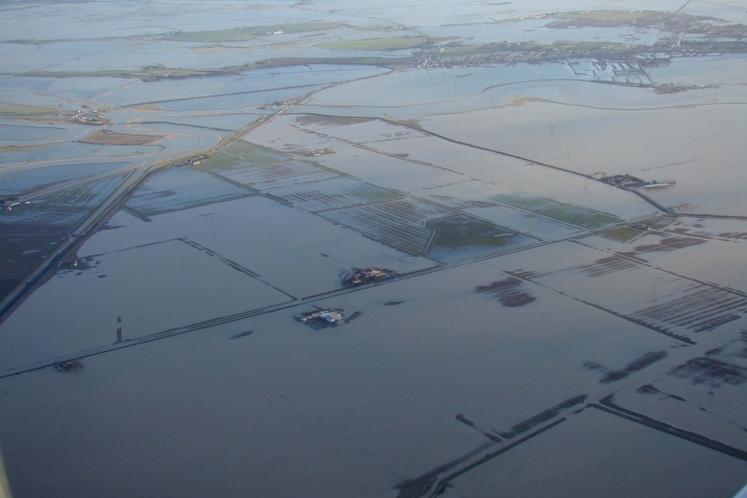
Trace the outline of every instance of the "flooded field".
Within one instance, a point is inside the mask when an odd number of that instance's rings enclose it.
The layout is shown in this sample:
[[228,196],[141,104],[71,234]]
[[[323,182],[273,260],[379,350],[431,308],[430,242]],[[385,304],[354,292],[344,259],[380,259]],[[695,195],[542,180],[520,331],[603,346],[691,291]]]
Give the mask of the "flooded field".
[[[499,455],[464,476],[455,476],[444,496],[491,496],[496,488],[510,495],[529,496],[540,494],[549,488],[563,497],[578,493],[588,496],[601,495],[620,498],[632,496],[655,498],[663,496],[696,498],[706,495],[729,496],[740,489],[746,467],[730,457],[685,441],[670,446],[661,444],[670,436],[638,424],[595,409],[589,409],[523,444],[514,451]],[[717,488],[702,487],[704,476],[713,468],[718,468],[723,479]],[[581,441],[589,441],[583,452],[567,451],[578,446]],[[605,449],[607,444],[615,444],[617,451],[611,456]],[[592,476],[587,475],[590,465],[599,471]],[[535,457],[536,453],[543,454],[543,461],[539,463]],[[651,490],[651,483],[657,483],[657,490]]]
[[721,335],[727,330],[733,333],[743,328],[747,317],[747,297],[737,292],[659,269],[626,254],[612,255],[575,243],[565,242],[492,260],[492,263],[512,274],[543,285],[562,293],[624,317],[631,321],[689,344],[697,342],[700,334],[710,333]]
[[[166,241],[142,245],[103,254],[93,254],[79,260],[77,265],[61,272],[34,296],[33,300],[4,324],[5,337],[13,346],[13,357],[4,357],[1,362],[6,370],[25,366],[39,358],[65,358],[74,352],[117,343],[124,343],[149,334],[222,316],[289,301],[290,297],[257,278],[256,274],[189,239],[173,239]],[[220,295],[214,292],[218,287],[224,291]],[[146,296],[141,289],[150,289]],[[40,314],[46,317],[39,321]]]
[[20,498],[158,497],[407,498],[516,496],[696,498],[733,496],[747,481],[747,203],[744,161],[747,130],[747,13],[737,1],[558,0],[447,2],[377,0],[364,4],[335,0],[39,2],[0,1],[0,432],[0,444],[13,496]]
[[[653,199],[667,206],[690,212],[727,215],[745,215],[740,190],[727,186],[744,184],[739,159],[746,154],[738,137],[747,132],[743,127],[744,105],[705,106],[689,105],[679,108],[645,111],[580,109],[559,104],[540,102],[527,104],[527,109],[511,108],[495,111],[479,111],[478,115],[465,115],[448,118],[435,118],[422,122],[423,126],[436,132],[470,140],[474,143],[521,155],[530,155],[538,139],[543,145],[542,150],[531,155],[539,160],[590,175],[599,172],[606,174],[628,173],[645,179],[677,182],[673,188],[647,192]],[[500,129],[502,123],[511,123],[510,131],[497,131],[484,141],[477,133],[468,133],[469,122],[484,123],[488,120],[496,124],[490,129]],[[681,138],[685,127],[692,127],[684,133],[695,138],[682,143]],[[586,131],[578,131],[583,122],[590,126]],[[716,120],[720,123],[718,130],[709,125]],[[708,168],[701,167],[707,156]],[[673,122],[679,123],[676,128],[669,126]],[[584,137],[576,142],[572,136]],[[530,128],[536,131],[531,134],[527,133]]]
[[744,340],[739,340],[708,355],[696,358],[678,366],[669,373],[653,382],[632,388],[615,395],[614,403],[623,408],[683,429],[697,432],[714,441],[728,441],[737,453],[747,451],[747,439],[744,426],[745,414],[740,388],[747,380],[747,374],[743,359],[730,353],[744,345]]
[[78,164],[65,164],[57,166],[34,168],[21,168],[10,171],[2,175],[0,183],[0,195],[21,195],[44,189],[46,187],[63,184],[72,180],[94,178],[99,175],[110,173],[127,165],[125,162],[99,162],[101,163]]
[[191,168],[182,167],[169,170],[148,180],[131,198],[125,207],[132,213],[147,220],[152,216],[194,207],[241,198],[251,193],[246,190],[229,183],[211,177]]
[[[648,229],[638,232],[634,237],[624,241],[611,239],[603,233],[598,236],[584,239],[585,244],[619,253],[678,274],[716,284],[742,293],[747,292],[747,266],[745,266],[745,254],[747,239],[744,233],[747,223],[742,220],[735,220],[710,218],[684,217],[676,221],[668,219],[660,220]],[[705,259],[709,260],[707,267],[697,264]]]
[[0,269],[3,284],[0,293],[1,298],[8,296],[17,287],[40,265],[48,260],[57,246],[69,237],[79,224],[96,209],[98,205],[125,181],[126,175],[116,174],[34,196],[32,200],[20,202],[17,206],[0,210],[0,235],[3,239]]
[[[618,369],[641,353],[640,340],[655,349],[669,349],[675,342],[661,335],[648,340],[645,330],[605,313],[591,310],[584,326],[576,323],[572,313],[560,313],[551,326],[539,310],[581,310],[584,306],[530,284],[527,289],[536,300],[523,306],[505,306],[475,288],[507,277],[503,273],[482,264],[405,280],[309,303],[363,313],[356,321],[319,332],[295,322],[292,316],[308,307],[300,306],[208,328],[203,331],[82,359],[83,368],[67,375],[48,369],[2,380],[6,402],[1,416],[45,426],[44,419],[64,423],[71,430],[57,433],[54,446],[41,453],[52,463],[73,446],[82,450],[78,462],[60,461],[51,476],[67,474],[64,491],[72,495],[85,488],[87,479],[72,467],[107,468],[96,456],[106,447],[126,445],[136,452],[139,445],[126,442],[121,426],[138,427],[145,438],[158,437],[159,444],[146,450],[156,460],[173,454],[179,465],[161,469],[156,480],[131,481],[127,476],[148,469],[151,459],[130,459],[127,452],[115,455],[109,483],[95,484],[96,489],[115,489],[113,497],[177,489],[185,496],[199,496],[202,479],[214,479],[212,489],[223,496],[240,496],[247,485],[260,494],[273,493],[282,485],[286,497],[309,491],[309,484],[295,480],[288,488],[284,476],[314,474],[313,494],[321,496],[346,492],[361,496],[397,496],[399,487],[449,462],[500,444],[502,432],[565,400],[600,388],[596,373],[582,366],[590,359]],[[34,454],[49,434],[37,432],[31,439],[5,434],[4,446],[15,455]],[[45,481],[25,480],[19,482],[23,493],[44,494],[49,485]],[[223,465],[221,453],[264,472],[247,472]],[[195,457],[199,471],[186,479],[180,466]],[[321,405],[316,400],[321,390],[337,392],[335,399]],[[185,412],[179,424],[173,424],[173,409]],[[280,420],[282,427],[258,432],[248,429],[257,426],[275,427]],[[513,352],[496,364],[495,357],[507,349]],[[454,311],[445,316],[432,310],[446,307]],[[99,395],[112,401],[103,412]],[[148,379],[149,388],[144,391],[138,385]],[[13,401],[29,395],[29,402]],[[288,444],[299,450],[288,453]]]

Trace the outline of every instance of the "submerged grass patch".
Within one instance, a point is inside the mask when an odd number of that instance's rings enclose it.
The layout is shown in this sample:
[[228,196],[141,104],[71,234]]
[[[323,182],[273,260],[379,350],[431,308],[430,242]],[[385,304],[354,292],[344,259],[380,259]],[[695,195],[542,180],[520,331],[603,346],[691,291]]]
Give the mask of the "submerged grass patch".
[[493,253],[498,250],[526,244],[535,241],[532,238],[482,220],[477,219],[463,214],[452,216],[428,222],[427,226],[435,230],[428,254],[433,259],[444,262],[453,262],[476,256]]
[[565,12],[560,13],[554,16],[558,19],[566,21],[581,21],[616,24],[629,23],[645,19],[656,18],[661,16],[662,12],[650,11],[620,10],[613,10],[593,10],[587,11]]
[[638,237],[646,231],[644,230],[628,226],[624,227],[614,228],[599,233],[600,236],[610,240],[621,242],[625,243]]
[[288,160],[287,158],[262,147],[252,144],[242,140],[238,140],[229,146],[212,155],[201,165],[201,169],[206,169],[212,171],[224,171],[231,170],[247,166],[247,163],[252,164],[273,164]]
[[57,107],[47,106],[37,106],[17,104],[0,103],[0,117],[8,119],[14,119],[38,121],[65,121],[73,117],[75,113],[70,110]]
[[611,214],[576,205],[566,204],[550,199],[518,194],[503,194],[493,197],[498,202],[513,207],[523,209],[570,225],[588,229],[596,229],[622,222],[621,218]]
[[177,32],[166,35],[163,39],[176,41],[199,42],[231,42],[248,41],[260,36],[269,35],[277,35],[289,33],[299,33],[319,31],[323,31],[343,27],[344,25],[340,23],[308,22],[262,26],[253,26],[218,30],[214,30],[183,32]]
[[116,132],[109,130],[100,130],[88,135],[80,140],[81,143],[103,145],[147,145],[158,141],[164,138],[160,135],[133,134]]

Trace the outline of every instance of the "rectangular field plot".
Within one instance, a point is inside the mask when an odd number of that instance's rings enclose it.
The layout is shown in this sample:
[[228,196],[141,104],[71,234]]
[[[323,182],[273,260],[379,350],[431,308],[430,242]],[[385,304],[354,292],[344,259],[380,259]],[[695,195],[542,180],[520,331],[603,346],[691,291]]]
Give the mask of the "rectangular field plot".
[[446,207],[409,197],[404,199],[391,202],[327,211],[320,213],[323,217],[354,229],[373,239],[412,255],[426,255],[432,259],[442,262],[454,262],[477,256],[493,253],[536,242],[535,239],[486,221],[477,219]]
[[22,204],[10,210],[0,209],[0,288],[0,299],[8,294],[41,264],[90,212],[100,205],[126,178],[126,174],[120,174],[85,183],[36,198],[29,204]]
[[289,160],[286,156],[266,148],[252,144],[242,140],[238,140],[207,158],[199,167],[215,172],[228,171],[241,168],[247,165],[260,164],[272,164],[279,163]]
[[342,288],[341,274],[353,267],[379,266],[403,273],[435,266],[429,259],[414,257],[365,237],[353,230],[331,223],[320,216],[284,205],[267,197],[260,195],[169,213],[156,217],[148,224],[125,213],[116,214],[111,223],[120,228],[98,232],[81,250],[81,254],[87,255],[111,251],[172,238],[188,238],[257,273],[264,279],[293,296],[303,297]]
[[538,240],[517,232],[462,214],[452,216],[428,222],[428,227],[435,231],[428,252],[429,258],[442,262],[458,262],[468,258],[506,251],[534,243]]
[[176,167],[154,175],[147,180],[141,187],[137,189],[125,206],[132,211],[145,219],[156,215],[239,198],[251,195],[250,191],[236,186],[190,167]]
[[453,215],[457,213],[449,209],[414,199],[406,199],[387,203],[324,212],[322,216],[328,219],[359,231],[373,239],[413,255],[422,255],[426,254],[436,230],[427,226],[428,221]]
[[493,498],[500,489],[500,496],[523,497],[562,496],[622,498],[696,498],[734,495],[744,483],[747,463],[736,458],[597,409],[587,409],[581,413],[570,417],[566,421],[450,480],[444,497]]
[[466,181],[470,178],[458,173],[410,161],[405,158],[395,157],[384,155],[341,142],[331,144],[336,153],[317,157],[316,161],[334,170],[386,188],[391,188],[406,192],[415,192],[421,189],[437,187]]
[[554,200],[519,194],[500,194],[493,199],[498,202],[515,208],[522,209],[570,225],[586,229],[597,229],[624,221],[615,215],[580,206],[562,203]]
[[696,340],[699,333],[717,331],[735,331],[747,324],[747,298],[723,289],[688,279],[646,266],[634,260],[571,243],[560,243],[527,251],[519,255],[510,255],[490,260],[497,266],[511,273],[541,284],[617,314],[656,331],[677,337],[686,342]]
[[663,218],[661,229],[668,232],[691,236],[698,236],[712,238],[721,240],[742,241],[747,241],[747,220],[743,219],[729,219],[686,217],[679,218]]
[[117,174],[84,183],[39,197],[35,198],[28,204],[23,204],[10,211],[0,210],[0,223],[19,226],[26,224],[46,224],[72,227],[81,221],[86,215],[97,207],[120,186],[128,174]]
[[667,225],[666,220],[652,220],[637,230],[629,229],[631,237],[626,240],[611,237],[606,232],[583,238],[584,243],[601,249],[615,251],[652,264],[667,270],[696,279],[713,283],[747,294],[747,282],[744,264],[747,251],[747,235],[744,235],[746,222],[738,220],[717,220],[718,223],[696,223],[697,227],[687,226],[681,221]]
[[314,157],[315,162],[334,171],[386,188],[390,188],[405,192],[452,184],[470,180],[466,175],[445,169],[431,166],[419,161],[408,160],[407,155],[382,154],[365,147],[326,135],[300,129],[295,124],[295,118],[283,116],[262,127],[252,130],[248,135],[248,139],[264,146],[285,150],[290,150],[305,156],[311,154],[315,151],[326,149],[332,152]]
[[270,163],[254,164],[221,172],[217,174],[238,183],[263,191],[274,188],[338,177],[337,173],[321,168],[309,162],[301,161],[285,161],[278,163]]
[[420,195],[432,201],[467,213],[506,227],[546,240],[555,240],[582,233],[583,229],[523,210],[505,206],[494,199],[503,192],[497,187],[489,183],[478,181],[470,181],[448,186],[423,190]]
[[747,388],[747,369],[720,351],[688,360],[672,369],[667,375],[616,393],[613,402],[621,407],[725,444],[747,453],[747,405],[743,402]]
[[88,349],[114,343],[118,340],[117,329],[121,330],[121,340],[131,339],[176,327],[288,301],[290,297],[257,279],[252,272],[216,256],[190,241],[172,240],[84,258],[80,269],[63,271],[33,294],[3,325],[4,338],[15,345],[0,352],[0,362],[4,370],[61,358]]
[[328,118],[309,115],[301,117],[297,120],[298,125],[305,129],[318,131],[336,138],[357,143],[371,144],[381,142],[425,137],[426,135],[419,131],[407,127],[395,125],[376,119],[348,118]]
[[682,290],[679,296],[671,298],[660,304],[656,304],[632,314],[631,318],[653,325],[661,324],[667,327],[680,327],[696,333],[710,331],[730,322],[742,319],[747,313],[747,299],[720,289],[695,284]]
[[[68,376],[49,369],[2,380],[3,408],[0,412],[0,437],[13,466],[32,460],[53,471],[49,482],[19,474],[28,496],[110,496],[106,490],[117,489],[116,498],[169,495],[177,488],[185,498],[205,496],[198,483],[210,481],[209,497],[241,497],[246,495],[277,498],[320,497],[374,498],[398,495],[395,487],[471,453],[481,456],[495,443],[478,429],[505,431],[566,400],[605,388],[583,364],[591,360],[611,366],[624,365],[643,351],[670,348],[674,341],[535,285],[526,283],[523,290],[536,299],[525,306],[508,306],[477,290],[506,279],[506,274],[479,262],[313,301],[315,305],[362,312],[359,318],[320,333],[296,322],[293,316],[310,308],[310,303],[82,360],[84,368]],[[165,454],[176,463],[152,473],[152,462]],[[193,465],[197,473],[185,476],[184,465]],[[89,477],[106,471],[106,483]],[[306,479],[288,479],[287,475],[311,477],[313,489]],[[76,448],[76,458],[68,458],[71,446]],[[319,402],[320,393],[330,393],[325,402]],[[257,197],[235,202],[267,201]],[[135,484],[131,475],[145,476]],[[184,210],[166,216],[184,216]],[[473,421],[478,430],[461,420]]]
[[320,181],[290,185],[273,189],[268,192],[270,196],[290,205],[307,211],[314,212],[346,207],[398,200],[405,197],[400,193],[347,177],[337,177]]
[[0,223],[0,271],[0,301],[15,288],[44,261],[49,257],[54,250],[70,231],[69,227],[44,224],[7,225]]
[[86,177],[101,175],[126,166],[128,162],[102,162],[100,163],[76,163],[37,168],[22,169],[3,174],[0,183],[0,196],[17,195],[33,191],[54,184],[66,182],[75,179],[82,179]]
[[[421,184],[410,188],[411,191],[454,184],[460,181],[481,180],[498,186],[505,192],[525,192],[539,198],[553,199],[568,206],[580,205],[585,206],[585,221],[589,223],[591,212],[610,213],[620,218],[633,219],[656,214],[656,210],[646,202],[631,193],[620,190],[600,182],[594,181],[498,152],[470,146],[471,140],[466,138],[466,143],[458,143],[435,136],[419,136],[411,139],[412,128],[388,124],[384,127],[391,128],[390,134],[393,138],[375,142],[367,142],[365,138],[359,136],[355,141],[345,141],[344,145],[357,148],[384,158],[397,158],[426,170],[440,171],[443,178],[452,180],[434,184],[421,180]],[[339,126],[322,135],[317,133],[318,140],[328,140],[343,133],[346,126]],[[579,221],[579,212],[572,211],[568,213],[554,213],[567,221]],[[550,206],[546,215],[557,211],[560,206]],[[427,178],[413,173],[413,179]],[[361,129],[361,124],[350,125]],[[396,138],[398,127],[401,138]],[[327,142],[325,146],[338,147]],[[296,131],[293,125],[287,126]]]
[[242,141],[237,141],[215,155],[207,159],[200,167],[232,181],[262,191],[279,187],[291,186],[296,184],[323,180],[338,177],[337,173],[330,171],[311,162],[294,160],[289,157],[269,149]]
[[[410,159],[456,171],[473,177],[488,180],[496,180],[496,174],[512,184],[511,172],[518,168],[526,168],[528,163],[524,160],[470,147],[452,142],[430,135],[375,143],[369,145],[374,149],[385,153],[406,155]],[[410,129],[402,127],[402,131]]]

